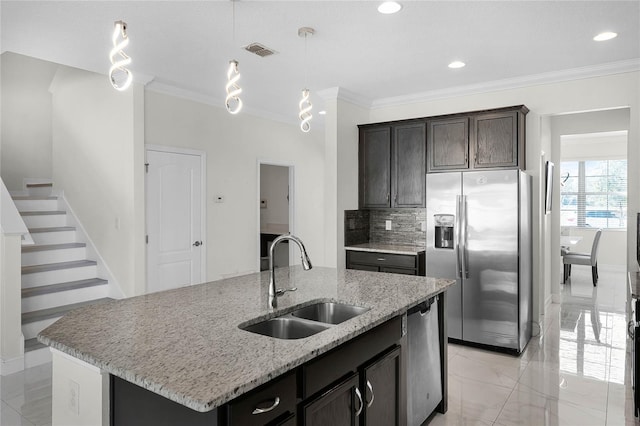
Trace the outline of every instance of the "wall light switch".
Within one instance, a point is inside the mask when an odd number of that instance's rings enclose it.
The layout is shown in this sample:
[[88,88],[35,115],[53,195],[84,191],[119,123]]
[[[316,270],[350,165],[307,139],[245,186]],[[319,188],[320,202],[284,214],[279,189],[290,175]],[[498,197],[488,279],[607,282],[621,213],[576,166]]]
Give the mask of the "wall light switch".
[[426,222],[424,221],[422,221],[420,222],[421,226],[421,231],[424,232],[426,231]]
[[385,230],[392,230],[392,221],[390,220],[386,220],[385,223]]

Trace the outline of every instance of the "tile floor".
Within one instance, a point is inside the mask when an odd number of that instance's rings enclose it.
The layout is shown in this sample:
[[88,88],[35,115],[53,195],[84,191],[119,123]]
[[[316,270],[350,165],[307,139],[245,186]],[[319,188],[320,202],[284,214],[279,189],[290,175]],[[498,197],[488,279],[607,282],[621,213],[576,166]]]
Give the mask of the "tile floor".
[[[541,333],[532,339],[522,356],[516,357],[455,345],[449,345],[449,409],[445,416],[439,414],[432,418],[430,425],[485,425],[502,426],[521,425],[544,426],[548,425],[571,426],[635,426],[632,410],[626,331],[626,277],[623,269],[602,265],[600,269],[600,281],[595,291],[592,285],[589,268],[574,266],[571,279],[562,287],[562,303],[552,305],[544,319]],[[8,376],[0,377],[0,426],[26,425],[47,425],[51,423],[51,365],[47,364]]]

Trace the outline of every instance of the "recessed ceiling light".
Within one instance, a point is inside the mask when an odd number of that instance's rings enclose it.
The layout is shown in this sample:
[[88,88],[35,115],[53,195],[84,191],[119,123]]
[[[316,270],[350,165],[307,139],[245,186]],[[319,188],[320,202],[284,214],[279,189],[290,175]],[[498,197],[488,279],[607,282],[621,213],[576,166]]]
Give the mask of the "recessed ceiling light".
[[324,110],[320,111],[317,113],[320,115],[326,115],[326,111]]
[[378,11],[383,14],[392,14],[397,12],[401,10],[402,7],[400,3],[393,1],[385,1],[378,6]]
[[464,62],[458,61],[453,61],[447,66],[450,68],[455,69],[464,67],[466,65]]
[[617,33],[613,32],[602,32],[594,37],[593,40],[596,41],[603,41],[610,40],[616,37],[617,37]]

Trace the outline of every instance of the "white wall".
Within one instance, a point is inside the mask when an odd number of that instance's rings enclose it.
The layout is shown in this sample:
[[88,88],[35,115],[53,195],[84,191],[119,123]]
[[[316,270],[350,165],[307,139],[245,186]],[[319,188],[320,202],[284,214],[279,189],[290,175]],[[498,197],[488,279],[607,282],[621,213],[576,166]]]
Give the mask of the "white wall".
[[266,164],[262,164],[260,171],[260,198],[267,201],[267,208],[260,208],[260,221],[261,225],[270,224],[288,225],[289,221],[289,204],[288,199],[289,171],[288,167]]
[[0,169],[7,188],[12,191],[23,189],[23,178],[35,178],[52,179],[51,157],[52,153],[51,126],[51,94],[47,90],[59,65],[10,52],[5,52],[0,56],[1,68],[2,118],[1,134],[2,154],[0,162]]
[[139,200],[143,195],[140,175],[143,170],[143,145],[140,131],[136,122],[142,118],[142,89],[138,84],[126,92],[118,92],[111,87],[106,76],[70,68],[61,68],[56,75],[52,87],[52,106],[53,178],[56,187],[63,189],[67,200],[116,279],[125,295],[130,296],[140,293],[140,289],[144,289],[144,227],[140,227],[142,211]]
[[[640,166],[640,72],[632,72],[614,75],[561,82],[448,98],[402,105],[376,108],[371,110],[369,122],[377,122],[477,110],[523,104],[527,106],[531,111],[527,117],[527,172],[533,176],[534,185],[534,223],[543,224],[540,213],[540,167],[543,160],[541,156],[543,135],[541,130],[544,116],[566,113],[626,107],[630,107],[630,120],[628,154],[628,170],[638,170]],[[640,210],[640,176],[635,173],[629,176],[629,197],[628,212],[631,217]],[[534,273],[534,315],[542,310],[544,301],[548,299],[548,291],[540,292],[541,286],[547,288],[543,279]],[[535,241],[536,233],[542,238],[548,238],[545,233],[534,229],[534,271],[540,268],[549,268],[535,256],[543,256],[545,241]],[[635,237],[627,239],[627,257],[635,258]],[[549,271],[545,270],[543,275],[549,276]]]
[[[258,178],[258,159],[269,163],[290,164],[295,166],[295,232],[304,242],[314,265],[324,266],[323,198],[324,162],[323,135],[314,132],[303,134],[297,126],[274,122],[246,114],[230,115],[222,108],[147,90],[145,97],[145,142],[151,144],[198,149],[207,153],[207,269],[207,280],[214,280],[229,276],[257,271],[259,224],[257,201],[259,197]],[[214,203],[214,195],[224,195],[225,203]],[[299,262],[299,257],[295,255],[292,261]]]
[[358,208],[358,125],[366,122],[369,114],[368,110],[348,100],[349,94],[338,88],[325,90],[321,95],[325,101],[325,161],[324,165],[325,173],[324,203],[325,253],[328,267],[344,267],[346,263],[344,245],[344,211]]

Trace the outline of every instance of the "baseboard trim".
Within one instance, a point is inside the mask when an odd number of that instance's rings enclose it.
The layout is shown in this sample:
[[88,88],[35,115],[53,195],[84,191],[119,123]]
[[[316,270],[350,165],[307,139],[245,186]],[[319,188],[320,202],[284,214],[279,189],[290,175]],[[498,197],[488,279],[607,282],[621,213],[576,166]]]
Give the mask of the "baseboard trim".
[[4,359],[0,361],[0,375],[4,376],[19,372],[24,370],[25,366],[25,359],[23,355],[22,356],[16,357],[8,360],[4,360]]
[[545,311],[547,307],[550,303],[560,304],[562,302],[562,298],[561,294],[553,294],[551,295],[551,299],[549,302],[545,303]]

